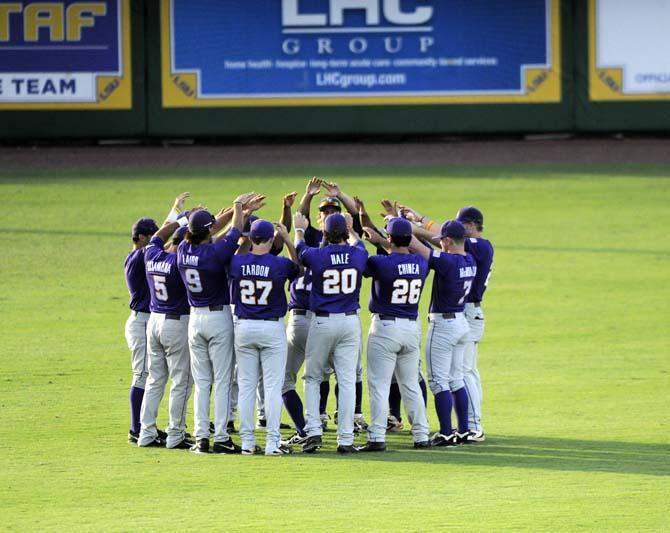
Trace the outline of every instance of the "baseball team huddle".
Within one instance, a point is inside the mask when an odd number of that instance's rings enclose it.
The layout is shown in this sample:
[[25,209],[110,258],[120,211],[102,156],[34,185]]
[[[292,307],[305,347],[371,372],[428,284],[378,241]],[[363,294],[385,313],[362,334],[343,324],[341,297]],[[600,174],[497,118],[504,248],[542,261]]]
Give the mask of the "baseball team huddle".
[[[252,192],[241,195],[215,216],[201,205],[184,211],[189,192],[179,195],[161,228],[150,218],[139,219],[132,227],[133,249],[125,259],[125,276],[130,295],[130,314],[124,330],[132,360],[133,380],[130,391],[131,425],[127,441],[142,447],[164,447],[202,453],[286,455],[299,445],[304,453],[313,453],[323,447],[322,436],[330,421],[327,410],[331,374],[335,376],[337,453],[385,452],[387,432],[402,432],[401,401],[404,405],[416,450],[484,442],[481,412],[482,388],[477,365],[477,350],[484,331],[484,314],[481,307],[493,260],[493,245],[483,237],[483,214],[473,206],[460,208],[455,219],[439,225],[410,207],[383,199],[384,227],[375,226],[361,199],[347,195],[337,184],[316,178],[310,179],[297,210],[291,214],[297,193],[284,195],[279,223],[264,220],[253,214],[265,205],[265,197]],[[421,369],[419,303],[429,270],[434,271],[425,348],[426,379],[433,397],[440,429],[431,436],[427,416],[427,386]],[[369,309],[372,316],[366,347],[370,424],[362,418],[363,346],[359,298],[363,276],[372,280]],[[158,410],[169,378],[168,426],[164,432],[157,427]],[[285,440],[279,430],[292,427],[281,423],[282,406],[293,421],[294,434]],[[186,432],[186,409],[192,392],[194,416],[193,436]],[[312,200],[323,191],[326,196],[320,201],[314,226],[310,214]],[[304,404],[297,390],[298,374],[304,365]],[[265,449],[256,444],[255,428],[266,429]],[[354,444],[356,433],[368,432],[365,444]],[[377,255],[369,255],[362,238],[374,245]],[[240,445],[232,441],[238,416]]]

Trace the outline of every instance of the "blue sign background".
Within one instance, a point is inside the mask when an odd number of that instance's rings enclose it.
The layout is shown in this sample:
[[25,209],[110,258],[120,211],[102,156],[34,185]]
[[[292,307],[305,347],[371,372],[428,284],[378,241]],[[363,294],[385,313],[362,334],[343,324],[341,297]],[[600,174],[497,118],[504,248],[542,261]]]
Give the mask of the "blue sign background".
[[[250,95],[271,94],[292,95],[328,93],[346,94],[443,93],[467,94],[486,93],[518,93],[522,91],[521,66],[529,64],[545,64],[548,60],[547,12],[549,7],[545,0],[437,0],[432,2],[405,0],[400,4],[407,13],[427,4],[434,8],[433,18],[426,24],[434,27],[431,33],[357,33],[318,35],[291,35],[282,33],[281,4],[280,0],[256,0],[252,3],[235,0],[172,0],[173,67],[177,72],[200,71],[199,90],[202,96]],[[432,67],[328,68],[346,74],[405,73],[407,82],[401,86],[350,86],[345,88],[316,84],[316,73],[325,71],[311,68],[290,70],[278,68],[237,70],[225,68],[225,61],[363,59],[427,58],[483,57],[498,58],[495,65]],[[300,13],[328,13],[328,2],[324,0],[300,0]],[[345,27],[365,26],[364,11],[349,11],[345,16]],[[391,54],[384,49],[384,37],[402,37],[404,47],[400,52]],[[368,50],[361,54],[351,53],[348,42],[355,37],[366,38]],[[300,40],[300,52],[294,55],[282,53],[282,42],[288,38]],[[334,54],[318,55],[316,38],[330,38]],[[431,36],[435,42],[427,53],[420,53],[418,40],[421,35]],[[391,26],[382,16],[380,26]]]
[[[94,17],[95,23],[94,27],[83,27],[81,33],[81,41],[75,42],[63,40],[58,42],[49,40],[49,29],[40,27],[37,41],[25,42],[24,37],[24,19],[22,14],[11,14],[9,18],[10,42],[0,42],[0,72],[38,72],[42,73],[57,72],[83,73],[90,72],[116,72],[120,69],[119,60],[119,9],[117,0],[106,0],[107,15]],[[65,10],[78,0],[61,0]]]

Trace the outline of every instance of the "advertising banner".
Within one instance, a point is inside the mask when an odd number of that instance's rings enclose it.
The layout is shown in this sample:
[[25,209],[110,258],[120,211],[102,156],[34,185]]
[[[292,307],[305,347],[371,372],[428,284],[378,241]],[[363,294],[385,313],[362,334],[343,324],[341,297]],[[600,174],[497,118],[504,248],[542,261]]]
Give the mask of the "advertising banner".
[[68,0],[44,2],[16,2],[0,0],[0,110],[9,109],[132,109],[132,97],[130,34],[130,0],[114,0],[87,2]]
[[670,0],[589,0],[589,98],[594,101],[670,100]]
[[559,0],[340,0],[257,0],[248,3],[235,0],[161,0],[161,36],[162,98],[164,107],[355,105],[467,103],[555,103],[561,100]]

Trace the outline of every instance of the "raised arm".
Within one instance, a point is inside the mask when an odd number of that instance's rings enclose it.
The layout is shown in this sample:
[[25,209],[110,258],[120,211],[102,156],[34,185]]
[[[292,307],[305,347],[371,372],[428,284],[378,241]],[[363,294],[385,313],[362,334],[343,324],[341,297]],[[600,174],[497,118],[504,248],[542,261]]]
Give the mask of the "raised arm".
[[378,229],[373,222],[367,211],[363,202],[358,196],[354,196],[354,200],[357,210],[361,227],[375,229],[378,233]]
[[183,211],[184,204],[187,198],[189,198],[190,194],[189,192],[183,192],[176,197],[173,205],[170,212],[166,218],[166,222],[176,222],[177,218]]
[[440,234],[440,227],[434,224],[430,228],[414,225],[412,226],[413,234],[421,239],[428,240],[432,239]]
[[311,200],[312,202],[313,197],[319,194],[321,187],[321,180],[317,177],[313,177],[308,183],[306,187],[305,193],[301,199],[300,204],[298,210],[303,216],[309,218],[310,214]]
[[[297,191],[287,194],[283,198],[283,203],[282,212],[279,223],[286,228],[288,234],[291,230],[292,218],[291,209],[297,195]],[[273,249],[281,252],[281,250],[285,241],[279,234],[276,234],[273,243]]]
[[[280,223],[275,225],[277,236],[282,239],[288,250],[290,259],[295,263],[300,266],[300,264],[296,248],[291,240],[287,228],[282,224]],[[302,269],[300,274],[302,275]]]
[[305,231],[308,226],[308,221],[306,217],[300,212],[296,212],[294,216],[294,242],[296,249],[299,244],[305,240]]
[[429,260],[430,255],[433,251],[423,244],[413,235],[409,247],[410,252],[415,253],[421,255],[424,259]]
[[391,243],[387,239],[383,238],[378,229],[377,228],[369,227],[364,226],[364,236],[366,240],[375,246],[383,249],[390,254],[391,251]]
[[358,215],[358,211],[355,200],[351,197],[344,193],[340,188],[337,183],[324,181],[323,184],[327,192],[328,196],[336,197],[342,202],[349,213],[353,216]]

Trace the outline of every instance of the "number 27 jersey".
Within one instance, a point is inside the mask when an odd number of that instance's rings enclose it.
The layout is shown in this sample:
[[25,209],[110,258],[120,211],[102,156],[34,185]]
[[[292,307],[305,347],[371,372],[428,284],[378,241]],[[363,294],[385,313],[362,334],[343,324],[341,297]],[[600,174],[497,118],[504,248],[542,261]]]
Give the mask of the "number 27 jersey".
[[428,274],[428,261],[418,254],[408,254],[392,253],[386,256],[382,255],[373,256],[368,258],[365,276],[373,278],[369,308],[370,312],[402,318],[416,319],[418,315],[418,307],[425,280]]

